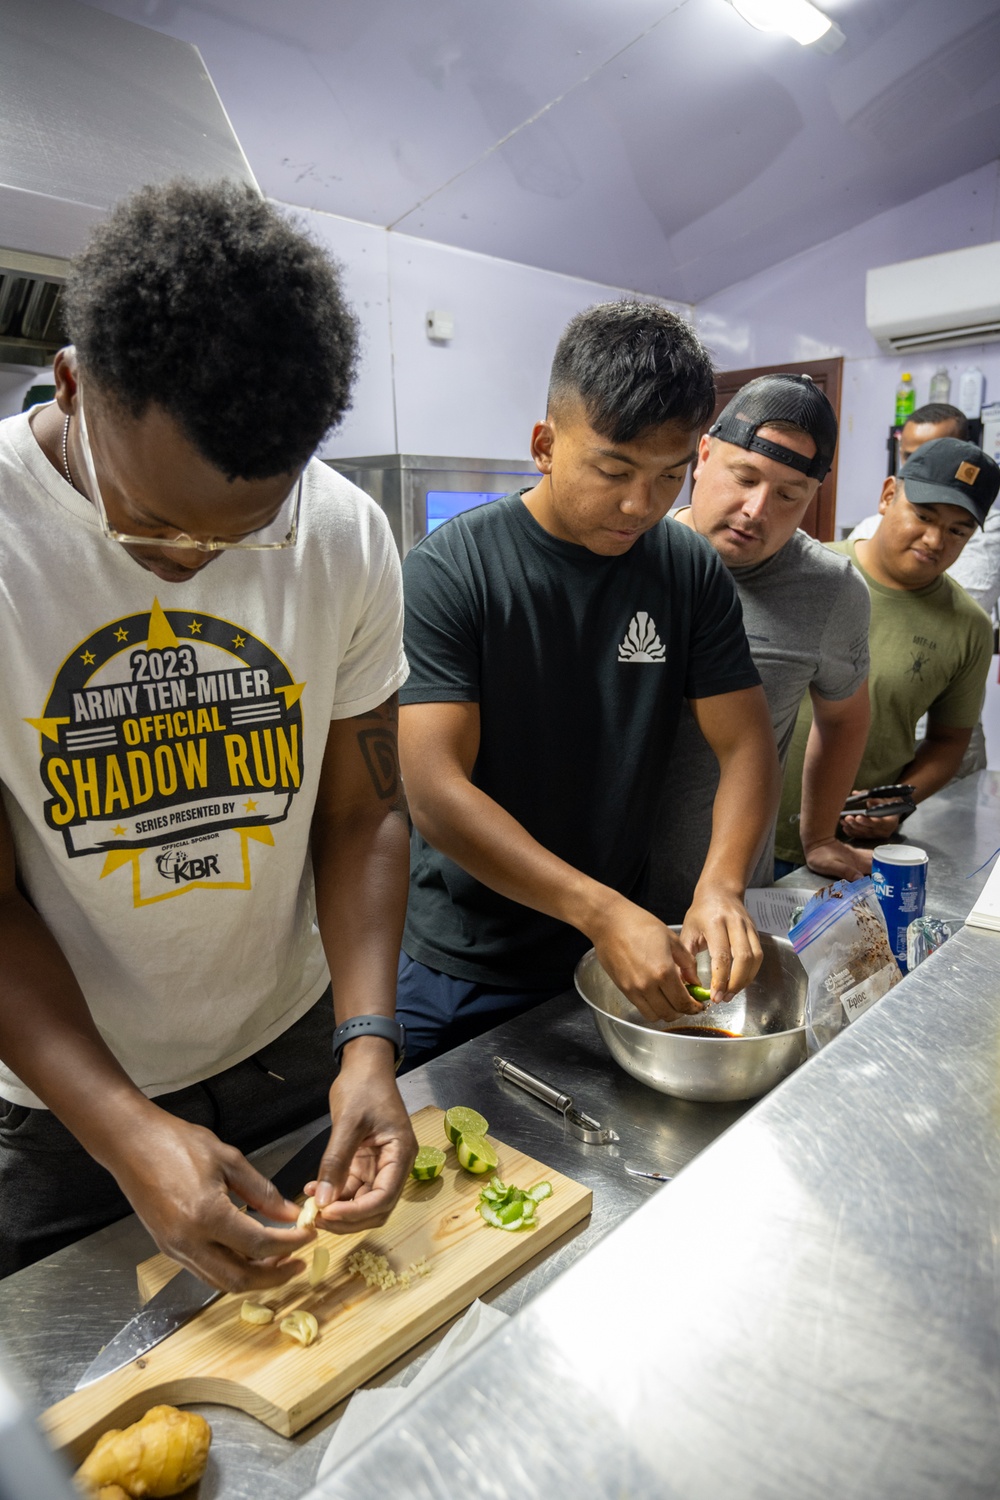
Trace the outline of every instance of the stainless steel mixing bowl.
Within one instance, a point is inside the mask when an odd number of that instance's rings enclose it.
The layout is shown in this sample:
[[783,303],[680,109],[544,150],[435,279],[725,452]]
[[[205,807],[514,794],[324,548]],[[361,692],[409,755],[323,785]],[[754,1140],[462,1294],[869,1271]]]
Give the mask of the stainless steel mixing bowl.
[[[805,1060],[807,1054],[804,1022],[807,976],[788,939],[761,934],[764,962],[752,983],[726,1004],[706,1006],[703,1011],[673,1023],[648,1023],[613,983],[591,949],[580,959],[575,972],[576,989],[592,1011],[599,1033],[615,1061],[639,1081],[667,1094],[690,1100],[725,1102],[754,1098],[764,1094]],[[735,1033],[732,1037],[677,1035],[677,1027],[713,1027]]]

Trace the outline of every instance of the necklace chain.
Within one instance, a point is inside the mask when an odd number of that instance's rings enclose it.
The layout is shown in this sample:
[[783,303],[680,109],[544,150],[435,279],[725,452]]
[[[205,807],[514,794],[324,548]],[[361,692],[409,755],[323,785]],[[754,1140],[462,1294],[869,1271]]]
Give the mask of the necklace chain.
[[62,462],[66,478],[71,487],[75,487],[68,459],[68,439],[71,417],[67,415],[64,422],[61,447]]

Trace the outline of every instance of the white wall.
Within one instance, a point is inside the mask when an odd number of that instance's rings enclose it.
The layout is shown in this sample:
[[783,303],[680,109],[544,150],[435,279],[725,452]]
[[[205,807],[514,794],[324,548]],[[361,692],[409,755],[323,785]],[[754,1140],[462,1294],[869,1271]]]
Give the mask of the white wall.
[[[394,452],[503,459],[526,459],[532,425],[543,416],[549,369],[558,337],[571,316],[596,302],[630,294],[625,290],[446,246],[324,214],[289,209],[341,261],[348,295],[360,314],[364,332],[363,361],[352,412],[321,449],[326,458]],[[454,337],[447,343],[431,342],[424,329],[429,310],[445,310],[454,316]],[[685,304],[664,303],[691,318],[694,310]]]
[[767,271],[728,288],[697,306],[696,325],[722,368],[737,368],[844,355],[838,485],[837,524],[848,525],[873,512],[886,466],[886,436],[893,419],[895,388],[904,369],[913,373],[918,406],[929,399],[929,380],[939,364],[946,363],[952,378],[952,401],[957,397],[957,374],[969,365],[977,365],[987,377],[986,400],[1000,399],[1000,343],[943,351],[940,355],[903,358],[884,356],[865,325],[865,271],[870,267],[1000,239],[1000,165],[999,161],[862,224],[844,234],[779,263]]

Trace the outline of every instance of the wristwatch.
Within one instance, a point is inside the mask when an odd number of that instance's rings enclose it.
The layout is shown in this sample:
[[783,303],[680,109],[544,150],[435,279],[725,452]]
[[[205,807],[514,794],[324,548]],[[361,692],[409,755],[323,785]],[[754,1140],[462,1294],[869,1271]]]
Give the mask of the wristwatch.
[[361,1036],[370,1035],[382,1037],[392,1042],[396,1052],[395,1071],[399,1069],[405,1055],[405,1031],[403,1025],[394,1019],[380,1015],[364,1015],[354,1017],[337,1026],[333,1034],[332,1045],[335,1079],[341,1070],[341,1055],[344,1047],[351,1041]]

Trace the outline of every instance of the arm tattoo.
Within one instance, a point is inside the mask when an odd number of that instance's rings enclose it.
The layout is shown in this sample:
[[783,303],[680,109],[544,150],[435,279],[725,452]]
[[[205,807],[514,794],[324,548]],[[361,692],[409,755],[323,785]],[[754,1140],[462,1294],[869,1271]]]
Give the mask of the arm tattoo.
[[398,694],[394,694],[385,703],[366,713],[355,717],[358,724],[357,742],[378,799],[389,804],[389,810],[408,821],[406,801],[399,770],[397,739],[398,711]]

